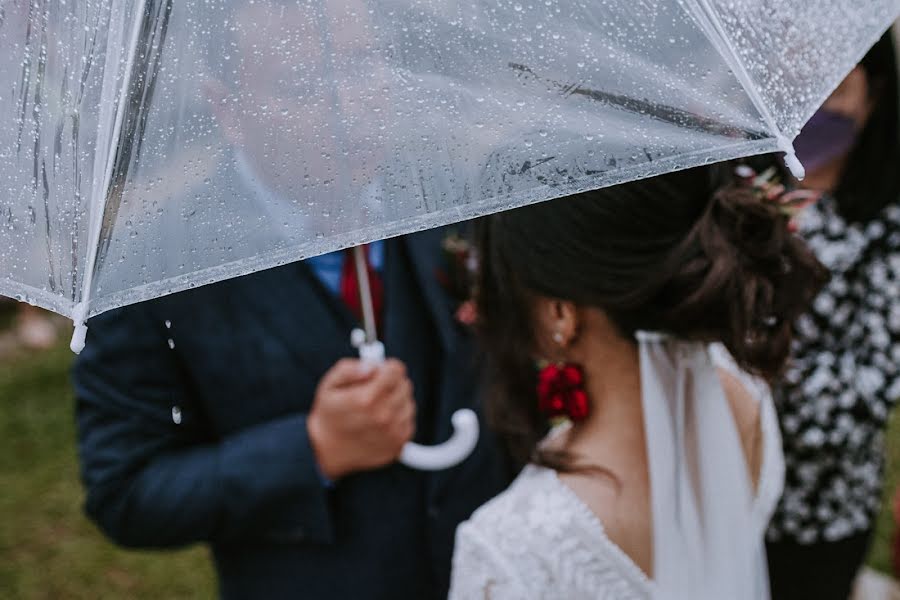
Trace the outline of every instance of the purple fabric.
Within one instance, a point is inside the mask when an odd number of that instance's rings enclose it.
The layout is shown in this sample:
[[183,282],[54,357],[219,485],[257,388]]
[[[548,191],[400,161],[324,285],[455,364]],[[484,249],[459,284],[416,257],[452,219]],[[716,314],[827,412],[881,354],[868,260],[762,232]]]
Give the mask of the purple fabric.
[[851,118],[839,113],[826,109],[819,109],[804,127],[794,142],[794,146],[797,156],[809,172],[813,171],[826,165],[831,161],[849,151],[853,146],[858,136],[858,132],[855,121]]

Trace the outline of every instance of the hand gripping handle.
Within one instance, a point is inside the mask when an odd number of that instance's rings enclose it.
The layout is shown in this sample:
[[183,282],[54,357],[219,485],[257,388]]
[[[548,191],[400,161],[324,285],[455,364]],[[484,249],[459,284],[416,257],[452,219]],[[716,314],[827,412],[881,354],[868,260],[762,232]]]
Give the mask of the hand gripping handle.
[[[468,457],[476,446],[479,435],[479,426],[477,417],[471,409],[459,409],[452,415],[451,420],[454,427],[454,433],[446,442],[432,446],[427,446],[409,442],[404,445],[399,460],[402,464],[415,469],[432,471],[450,468],[460,463]],[[360,357],[363,361],[379,364],[385,360],[384,346],[380,341],[363,342],[356,333],[353,340],[358,348]]]

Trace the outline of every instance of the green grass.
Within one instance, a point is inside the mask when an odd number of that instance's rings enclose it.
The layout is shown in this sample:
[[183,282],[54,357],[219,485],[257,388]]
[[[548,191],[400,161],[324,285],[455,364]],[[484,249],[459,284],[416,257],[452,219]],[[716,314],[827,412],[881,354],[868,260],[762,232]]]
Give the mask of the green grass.
[[71,392],[68,380],[68,369],[72,356],[67,348],[61,347],[47,353],[4,359],[0,363],[0,599],[186,598],[215,598],[214,577],[206,549],[198,548],[174,552],[132,552],[118,549],[104,539],[82,513],[83,494],[78,476]]
[[[60,347],[50,352],[0,360],[0,599],[77,599],[118,598],[141,599],[210,598],[215,596],[214,578],[206,550],[198,548],[174,552],[135,552],[119,550],[106,541],[82,513],[83,494],[79,482],[68,371],[72,356],[66,347]],[[889,573],[889,541],[894,528],[890,508],[891,493],[900,482],[900,413],[895,413],[889,433],[889,466],[884,505],[870,562],[874,568]]]
[[891,539],[894,535],[895,527],[892,510],[894,492],[900,484],[900,411],[894,411],[886,436],[887,446],[887,463],[886,482],[883,497],[881,513],[878,517],[875,538],[869,560],[869,565],[880,571],[887,573],[892,573],[890,553]]

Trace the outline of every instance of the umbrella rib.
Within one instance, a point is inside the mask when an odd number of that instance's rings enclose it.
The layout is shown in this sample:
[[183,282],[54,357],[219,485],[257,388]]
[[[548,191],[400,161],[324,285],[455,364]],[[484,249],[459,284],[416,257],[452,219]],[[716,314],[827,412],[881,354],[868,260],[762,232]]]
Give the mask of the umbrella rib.
[[768,134],[756,131],[740,131],[734,127],[689,111],[664,104],[585,87],[577,82],[567,84],[539,75],[531,68],[525,65],[510,62],[508,66],[514,70],[542,81],[555,87],[566,97],[581,96],[635,114],[646,116],[652,119],[682,127],[717,135],[731,136],[742,133],[748,139],[764,139]]
[[[103,187],[99,190],[100,196],[96,212],[92,212],[90,221],[88,255],[86,261],[81,300],[73,308],[72,318],[75,326],[70,346],[75,353],[80,353],[86,341],[87,328],[86,324],[93,283],[93,276],[99,251],[100,241],[108,194],[111,185],[117,152],[113,150],[109,155],[104,174]],[[126,96],[129,89],[140,38],[140,30],[146,11],[146,0],[141,0],[135,11],[135,18],[132,29],[131,45],[127,63],[125,67],[122,85],[123,96]],[[120,99],[116,110],[113,134],[110,139],[115,143],[119,140],[127,104],[126,99]]]

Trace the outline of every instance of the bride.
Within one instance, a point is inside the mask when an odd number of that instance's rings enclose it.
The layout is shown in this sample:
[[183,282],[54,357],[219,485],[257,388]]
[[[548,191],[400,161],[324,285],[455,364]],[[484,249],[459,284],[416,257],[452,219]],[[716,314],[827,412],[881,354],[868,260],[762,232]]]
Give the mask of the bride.
[[586,193],[494,215],[484,221],[480,242],[481,269],[477,301],[479,328],[493,369],[487,411],[512,450],[527,465],[508,490],[484,506],[458,528],[450,597],[454,599],[578,599],[755,600],[769,597],[762,535],[782,487],[783,468],[779,435],[770,396],[759,378],[774,378],[783,368],[790,347],[791,325],[827,277],[822,267],[791,232],[780,201],[755,178],[712,191],[709,169],[699,168]]

